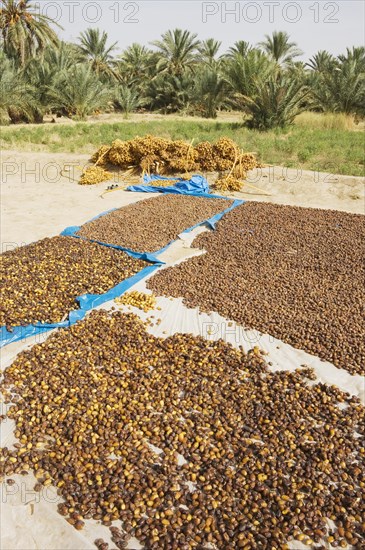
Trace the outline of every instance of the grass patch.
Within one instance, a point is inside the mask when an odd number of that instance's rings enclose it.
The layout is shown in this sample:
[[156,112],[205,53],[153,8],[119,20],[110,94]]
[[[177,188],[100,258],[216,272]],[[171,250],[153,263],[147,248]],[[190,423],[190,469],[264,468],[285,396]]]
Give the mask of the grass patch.
[[355,130],[357,127],[353,116],[342,113],[326,113],[304,112],[296,117],[295,124],[301,127],[312,128],[326,130]]
[[274,130],[265,133],[247,129],[239,122],[188,120],[181,119],[159,120],[150,120],[139,122],[82,122],[66,124],[46,124],[38,126],[18,126],[1,127],[0,145],[5,149],[91,154],[103,143],[109,144],[115,139],[129,139],[139,135],[151,134],[174,139],[182,139],[196,143],[203,140],[214,141],[224,135],[234,139],[246,152],[256,152],[262,163],[342,174],[360,176],[364,176],[364,142],[362,132],[354,131],[346,127],[346,119],[338,115],[323,115],[305,112],[289,130]]

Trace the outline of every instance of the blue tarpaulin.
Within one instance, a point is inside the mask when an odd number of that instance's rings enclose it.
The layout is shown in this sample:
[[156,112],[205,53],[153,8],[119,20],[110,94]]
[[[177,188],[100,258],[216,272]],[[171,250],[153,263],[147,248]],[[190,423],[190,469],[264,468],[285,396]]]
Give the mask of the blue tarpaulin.
[[154,264],[146,267],[133,276],[123,281],[105,293],[100,295],[87,294],[77,297],[76,300],[80,305],[80,309],[74,310],[69,313],[68,320],[58,323],[51,324],[39,323],[31,325],[14,327],[11,331],[8,331],[5,326],[0,327],[0,348],[11,343],[25,339],[31,336],[37,336],[54,329],[59,328],[65,328],[70,326],[83,319],[88,311],[102,304],[119,296],[135,284],[155,271],[161,264]]
[[[161,262],[157,259],[155,254],[147,253],[142,253],[136,252],[128,248],[91,239],[88,239],[84,237],[77,235],[77,233],[81,228],[81,226],[70,226],[61,232],[61,236],[68,236],[96,243],[100,245],[117,249],[125,252],[131,256],[135,258],[143,260],[152,263],[157,263],[161,264]],[[89,221],[92,221],[117,209],[113,209],[103,213]]]
[[[171,241],[161,249],[152,253],[140,253],[124,247],[92,240],[100,245],[122,250],[132,257],[143,260],[151,264],[132,277],[123,281],[105,293],[100,295],[85,294],[76,298],[76,301],[80,304],[80,309],[74,310],[70,313],[67,320],[59,323],[51,324],[37,324],[15,327],[9,332],[5,326],[0,327],[0,348],[10,343],[41,334],[54,329],[68,327],[83,319],[88,311],[102,304],[119,296],[139,281],[149,275],[164,263],[156,257],[169,247],[175,240]],[[182,186],[179,192],[174,188],[161,188],[165,192],[169,192],[194,195],[211,199],[218,199],[233,200],[226,197],[210,194],[202,190],[205,185],[206,180],[201,176],[195,176],[188,182],[181,180],[181,184],[190,185],[194,178],[200,178],[205,181],[196,181],[197,186],[201,185],[201,192],[183,191]],[[204,224],[208,224],[213,230],[216,224],[226,213],[245,202],[242,200],[234,200],[233,204],[226,209],[218,213],[209,219],[203,220],[191,227],[186,229],[182,234],[190,232],[197,227]],[[81,226],[69,226],[60,235],[67,236],[89,240],[75,234],[80,230]],[[90,221],[97,219],[115,210],[115,208],[95,216]],[[161,176],[150,176],[150,178],[157,179],[161,179]],[[160,188],[154,187],[150,189],[157,190]],[[169,189],[175,189],[172,191],[166,191]]]
[[[186,180],[179,178],[167,177],[156,175],[145,175],[143,179],[146,185],[129,186],[126,191],[145,192],[153,192],[172,193],[179,194],[200,195],[209,193],[209,185],[207,179],[200,175],[193,175],[190,180]],[[167,181],[165,180],[172,181],[170,180],[177,182],[172,186],[167,187],[150,185],[147,184],[152,181]]]

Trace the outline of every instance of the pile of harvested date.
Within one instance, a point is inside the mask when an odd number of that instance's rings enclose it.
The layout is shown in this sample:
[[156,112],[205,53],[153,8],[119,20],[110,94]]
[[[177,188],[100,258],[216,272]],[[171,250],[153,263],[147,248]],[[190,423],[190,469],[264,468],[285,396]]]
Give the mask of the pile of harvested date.
[[147,294],[142,292],[136,291],[130,291],[132,292],[127,292],[114,300],[116,304],[121,305],[128,305],[136,307],[146,312],[150,311],[156,307],[156,297],[152,294]]
[[146,199],[111,212],[83,225],[77,234],[83,237],[110,244],[119,245],[140,252],[154,252],[162,248],[177,238],[180,233],[192,226],[209,218],[231,206],[233,202],[225,199],[217,199],[183,195],[168,194]]
[[66,318],[69,312],[79,307],[75,298],[85,293],[102,294],[122,281],[132,276],[145,267],[147,263],[133,258],[120,251],[76,238],[59,236],[42,240],[1,254],[0,259],[0,273],[2,284],[0,295],[0,324],[8,327],[38,323],[57,323]]
[[92,185],[100,183],[106,181],[110,180],[112,177],[112,173],[108,171],[101,167],[96,166],[92,166],[84,169],[81,176],[79,183],[81,185]]
[[184,297],[185,304],[206,311],[214,311],[246,327],[260,330],[332,363],[353,373],[365,374],[365,353],[364,290],[365,270],[364,257],[365,225],[363,216],[340,212],[256,203],[247,203],[228,213],[217,225],[217,230],[197,237],[192,246],[206,249],[208,253],[191,259],[175,267],[165,269],[148,281],[148,287],[157,295]]
[[[185,550],[204,547],[257,549],[286,548],[286,542],[296,538],[310,546],[322,540],[341,547],[347,543],[362,548],[365,542],[364,456],[365,408],[354,398],[334,387],[315,382],[311,369],[270,372],[257,350],[246,353],[220,341],[212,342],[190,335],[176,334],[163,340],[150,335],[136,316],[95,310],[82,322],[51,335],[47,341],[21,353],[10,367],[5,370],[1,389],[12,405],[6,416],[15,420],[18,448],[1,450],[0,474],[6,476],[26,470],[35,470],[38,480],[37,489],[53,484],[64,499],[58,510],[78,529],[82,529],[85,518],[93,518],[113,527],[113,540],[120,540],[121,548],[129,534],[149,549]],[[95,543],[102,549],[103,542],[99,540]]]
[[260,166],[254,154],[243,152],[239,146],[230,138],[222,137],[214,143],[202,142],[196,145],[180,140],[173,140],[147,135],[143,137],[137,137],[128,141],[116,140],[109,146],[103,144],[91,159],[96,166],[109,165],[125,170],[132,170],[138,173],[144,172],[162,174],[174,174],[198,171],[216,171],[222,173],[229,172],[237,178],[245,178],[248,171]]
[[217,179],[214,185],[214,189],[224,192],[227,191],[240,191],[244,183],[235,177],[230,175],[228,175]]
[[165,179],[167,180],[159,179],[151,179],[147,184],[148,186],[157,187],[171,187],[176,186],[177,180],[175,179]]

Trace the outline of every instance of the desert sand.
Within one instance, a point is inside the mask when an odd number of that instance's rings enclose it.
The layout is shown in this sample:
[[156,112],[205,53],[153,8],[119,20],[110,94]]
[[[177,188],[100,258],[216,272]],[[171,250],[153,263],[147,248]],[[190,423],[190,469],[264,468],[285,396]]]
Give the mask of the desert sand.
[[[68,225],[78,225],[103,211],[128,204],[142,198],[146,198],[146,194],[140,194],[125,192],[120,190],[100,196],[113,181],[92,186],[78,186],[77,182],[83,166],[87,164],[89,159],[88,155],[3,151],[1,155],[1,234],[2,250],[17,245],[26,244],[39,239],[57,234]],[[281,204],[340,210],[355,213],[365,213],[365,178],[341,176],[277,167],[267,167],[250,173],[242,192],[229,195],[247,200],[259,200]],[[131,178],[127,181],[115,174],[116,181],[122,186],[131,183],[137,183],[139,178]],[[208,182],[214,181],[212,175],[208,175]]]

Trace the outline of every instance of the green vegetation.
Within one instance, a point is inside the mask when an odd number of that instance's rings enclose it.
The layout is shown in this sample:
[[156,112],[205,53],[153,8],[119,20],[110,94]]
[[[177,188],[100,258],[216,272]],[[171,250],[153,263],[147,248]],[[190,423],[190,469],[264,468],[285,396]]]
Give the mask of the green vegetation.
[[31,58],[41,54],[47,45],[57,47],[58,43],[58,39],[56,34],[49,25],[52,24],[59,26],[48,17],[39,13],[37,6],[31,4],[30,0],[1,0],[2,4],[0,11],[0,26],[2,41],[2,47],[8,56],[17,59],[20,66],[24,66],[25,62]]
[[310,113],[299,116],[297,123],[288,129],[271,130],[264,133],[244,127],[242,122],[208,121],[201,119],[185,119],[177,117],[167,117],[162,120],[107,122],[83,122],[64,124],[33,125],[28,127],[19,127],[13,126],[2,129],[0,146],[9,149],[92,154],[102,143],[110,143],[116,138],[129,139],[139,135],[151,134],[176,139],[192,140],[196,143],[203,140],[214,141],[224,135],[233,139],[247,152],[258,152],[258,158],[267,164],[280,165],[347,175],[364,176],[364,166],[363,134],[359,131],[347,130],[345,122],[349,128],[352,119],[337,115],[331,115],[331,124],[326,116]]
[[354,117],[343,113],[325,113],[311,112],[307,111],[300,114],[295,120],[295,124],[308,128],[328,130],[330,129],[337,130],[359,130],[363,129],[363,124],[356,124]]
[[[110,43],[106,32],[95,29],[86,29],[73,44],[60,41],[56,33],[58,25],[40,14],[32,0],[0,0],[0,124],[13,126],[1,128],[1,147],[56,152],[90,154],[103,143],[111,143],[115,138],[126,139],[149,133],[175,139],[215,141],[223,135],[231,137],[247,152],[256,152],[263,162],[343,174],[364,175],[363,137],[358,124],[365,116],[365,48],[355,46],[336,58],[327,51],[319,51],[306,63],[296,61],[301,52],[286,32],[276,31],[257,45],[239,39],[225,52],[221,52],[221,43],[213,38],[201,41],[197,35],[182,29],[169,30],[148,46],[135,43],[116,56],[117,43]],[[56,120],[62,116],[63,124],[41,124],[46,117]],[[90,115],[94,117],[105,113],[99,122],[87,122]],[[238,117],[225,120],[234,109]],[[156,113],[168,115],[157,121]],[[15,123],[26,123],[30,126],[15,127]],[[69,123],[64,123],[64,117],[71,119]]]
[[256,45],[239,40],[225,52],[221,52],[221,43],[213,38],[201,41],[196,34],[180,29],[168,30],[148,46],[135,43],[116,56],[117,43],[111,44],[105,31],[90,28],[81,33],[75,43],[64,43],[59,40],[50,19],[40,14],[32,0],[0,0],[0,88],[7,97],[0,103],[0,123],[41,122],[46,114],[60,114],[72,118],[85,120],[88,115],[103,112],[122,112],[126,118],[133,112],[182,113],[214,120],[219,112],[239,109],[247,126],[263,131],[290,126],[298,114],[305,111],[353,114],[360,118],[365,116],[365,47],[348,48],[345,54],[335,57],[325,51],[318,52],[308,63],[298,62],[297,57],[302,53],[286,32],[276,31]]

